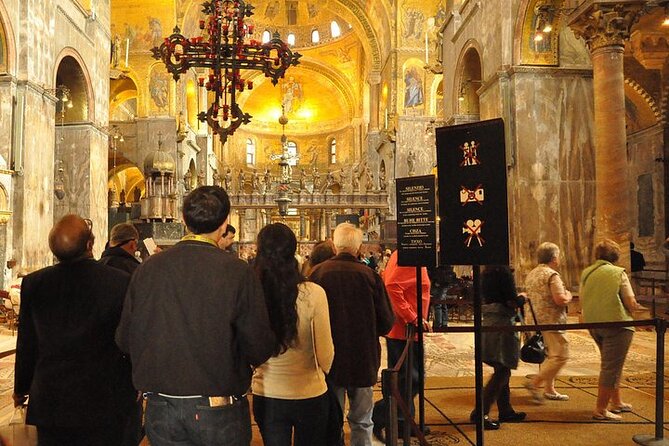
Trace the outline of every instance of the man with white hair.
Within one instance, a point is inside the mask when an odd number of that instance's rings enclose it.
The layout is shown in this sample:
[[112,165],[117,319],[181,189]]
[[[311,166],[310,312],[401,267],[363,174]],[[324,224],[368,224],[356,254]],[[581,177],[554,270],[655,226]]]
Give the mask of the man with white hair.
[[351,430],[350,446],[371,446],[373,424],[371,419],[373,407],[372,387],[376,383],[378,370],[380,365],[380,348],[379,337],[389,332],[394,322],[394,315],[382,280],[378,274],[357,259],[362,241],[362,230],[349,223],[342,223],[334,230],[334,241],[336,256],[317,265],[310,274],[310,279],[324,288],[327,295],[332,333],[335,349],[335,357],[328,378],[339,400],[341,407],[344,407],[345,396],[348,395],[349,403],[348,419]]

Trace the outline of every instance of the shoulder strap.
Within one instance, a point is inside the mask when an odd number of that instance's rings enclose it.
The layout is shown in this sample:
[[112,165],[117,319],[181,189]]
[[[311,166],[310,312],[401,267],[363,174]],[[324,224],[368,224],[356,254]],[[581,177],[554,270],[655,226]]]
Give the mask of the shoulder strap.
[[586,280],[590,277],[591,274],[605,264],[606,263],[603,263],[594,268],[584,277],[582,281],[582,285],[585,285]]
[[529,305],[533,320],[535,325],[538,325],[532,303],[530,299],[528,298],[527,297],[527,301]]

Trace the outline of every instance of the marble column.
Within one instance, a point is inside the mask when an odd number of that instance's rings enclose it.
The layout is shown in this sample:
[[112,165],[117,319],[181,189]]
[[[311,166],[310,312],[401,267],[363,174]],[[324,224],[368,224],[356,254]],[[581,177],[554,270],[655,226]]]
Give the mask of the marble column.
[[630,180],[627,165],[627,145],[623,62],[625,41],[629,39],[631,26],[635,23],[645,2],[640,0],[633,1],[587,0],[570,15],[569,25],[576,35],[584,39],[591,53],[593,68],[594,109],[595,125],[595,176],[596,180],[595,235],[597,241],[607,238],[616,241],[622,249],[621,265],[629,267],[629,247],[631,224],[631,208],[627,193],[630,189]]

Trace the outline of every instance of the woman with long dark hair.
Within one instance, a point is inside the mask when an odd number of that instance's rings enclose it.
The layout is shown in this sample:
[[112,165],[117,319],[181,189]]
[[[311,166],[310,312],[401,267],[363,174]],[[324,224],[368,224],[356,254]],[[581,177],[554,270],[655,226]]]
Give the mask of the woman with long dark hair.
[[290,446],[294,436],[294,446],[324,446],[326,442],[329,406],[325,376],[331,366],[334,356],[334,349],[331,334],[327,300],[324,290],[316,284],[306,281],[300,273],[295,255],[297,244],[295,234],[285,225],[276,222],[265,227],[259,232],[257,242],[257,256],[253,267],[262,283],[272,328],[278,340],[273,356],[256,370],[252,383],[254,416],[260,430],[265,446]]

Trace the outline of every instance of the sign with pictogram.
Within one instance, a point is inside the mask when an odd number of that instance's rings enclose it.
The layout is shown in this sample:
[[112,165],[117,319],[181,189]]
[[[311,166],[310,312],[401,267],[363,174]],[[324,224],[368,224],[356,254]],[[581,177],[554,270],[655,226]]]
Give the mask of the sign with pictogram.
[[485,121],[436,129],[439,212],[440,264],[470,265],[509,264],[509,242],[504,122],[500,119]]

